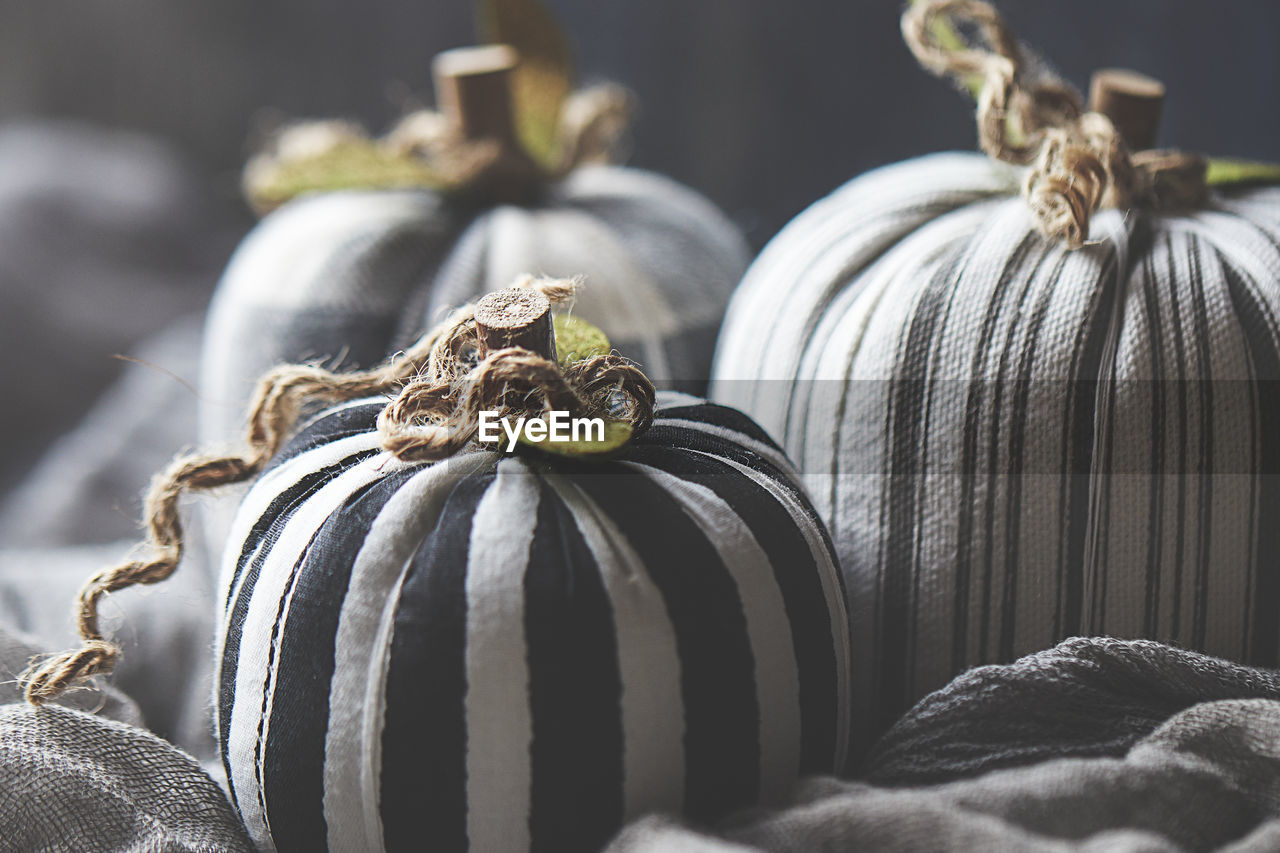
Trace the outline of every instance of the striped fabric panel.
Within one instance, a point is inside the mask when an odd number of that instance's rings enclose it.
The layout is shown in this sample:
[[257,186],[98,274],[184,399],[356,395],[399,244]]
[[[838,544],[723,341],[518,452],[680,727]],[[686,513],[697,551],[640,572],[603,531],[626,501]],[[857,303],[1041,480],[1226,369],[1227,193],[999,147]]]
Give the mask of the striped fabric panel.
[[861,751],[912,702],[971,665],[1008,661],[1076,634],[1150,637],[1253,663],[1275,665],[1280,646],[1280,489],[1275,485],[1280,431],[1280,191],[1249,190],[1187,216],[1098,215],[1087,247],[1073,253],[1049,244],[1033,233],[1024,205],[998,186],[1000,173],[974,155],[937,155],[863,176],[803,214],[767,247],[735,295],[717,353],[712,396],[758,419],[796,462],[832,535],[845,577],[852,647],[855,751]]
[[657,809],[710,818],[754,802],[782,802],[800,772],[829,770],[842,762],[848,740],[849,664],[843,597],[831,543],[776,445],[745,417],[684,395],[662,394],[654,428],[617,460],[605,463],[541,462],[477,451],[434,465],[407,467],[369,449],[376,403],[359,403],[317,418],[296,437],[247,497],[224,568],[226,595],[217,698],[222,748],[237,805],[258,844],[277,850],[419,850],[424,837],[444,849],[593,850],[630,818]]

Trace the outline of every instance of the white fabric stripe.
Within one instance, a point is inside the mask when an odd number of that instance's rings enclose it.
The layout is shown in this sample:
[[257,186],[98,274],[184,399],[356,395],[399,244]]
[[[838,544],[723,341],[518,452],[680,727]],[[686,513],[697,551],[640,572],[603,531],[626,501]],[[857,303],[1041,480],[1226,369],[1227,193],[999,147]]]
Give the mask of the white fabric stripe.
[[564,502],[597,563],[612,606],[621,682],[621,706],[623,739],[624,815],[630,818],[651,811],[680,811],[684,797],[684,705],[681,687],[681,664],[677,651],[674,627],[668,618],[664,599],[650,578],[642,561],[612,520],[570,480],[551,473],[545,478]]
[[272,700],[269,694],[265,696],[266,712],[264,716],[264,695],[275,674],[268,671],[268,659],[273,647],[272,633],[291,572],[317,529],[356,490],[382,476],[381,467],[388,457],[378,456],[367,459],[330,481],[302,505],[286,525],[265,559],[243,623],[239,657],[236,663],[236,689],[228,742],[233,784],[241,812],[251,836],[260,847],[272,848],[267,822],[261,806],[262,789],[258,782],[263,769],[254,759],[259,741],[265,741]]
[[775,573],[789,570],[789,566],[774,566],[746,524],[711,488],[678,478],[660,469],[625,461],[624,465],[642,473],[674,497],[711,542],[734,579],[746,623],[754,665],[754,676],[759,716],[758,720],[760,805],[779,804],[785,800],[799,774],[801,747],[801,718],[798,666],[786,607]]
[[537,520],[540,479],[518,459],[506,459],[498,465],[496,478],[480,500],[472,520],[466,579],[467,617],[466,671],[468,689],[465,704],[467,743],[467,818],[469,846],[474,851],[527,849],[530,843],[532,713],[529,700],[529,676],[524,621],[524,581]]
[[353,565],[351,578],[341,609],[335,643],[335,668],[329,696],[329,722],[325,740],[324,805],[330,851],[363,850],[373,853],[383,850],[383,833],[379,807],[382,733],[385,716],[385,681],[400,586],[423,540],[435,527],[447,499],[456,483],[480,470],[494,458],[487,451],[462,455],[424,468],[398,489],[375,519]]
[[786,489],[779,489],[776,481],[768,475],[732,460],[701,451],[689,450],[727,464],[765,489],[787,510],[809,547],[818,571],[828,609],[828,617],[836,654],[837,710],[836,753],[833,759],[837,769],[844,760],[849,747],[849,711],[851,699],[851,671],[849,622],[841,585],[840,569],[823,539],[818,525],[801,502]]

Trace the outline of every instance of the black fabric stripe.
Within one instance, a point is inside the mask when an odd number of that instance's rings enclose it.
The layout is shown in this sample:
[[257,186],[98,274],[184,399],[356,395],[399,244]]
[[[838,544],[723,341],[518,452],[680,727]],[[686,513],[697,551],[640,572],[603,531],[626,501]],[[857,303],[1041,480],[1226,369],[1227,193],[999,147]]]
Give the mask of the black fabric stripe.
[[329,717],[329,691],[335,668],[335,648],[339,619],[354,563],[374,521],[392,497],[418,470],[395,472],[358,490],[322,524],[302,558],[280,645],[271,722],[268,731],[264,769],[266,802],[274,840],[280,853],[326,850],[327,830],[323,809],[325,744]]
[[[708,488],[729,505],[751,531],[767,558],[782,594],[798,668],[802,733],[801,748],[801,772],[822,773],[840,769],[831,765],[835,753],[838,667],[835,644],[830,625],[830,613],[819,567],[804,535],[778,496],[725,462],[677,448],[646,447],[634,449],[627,458]],[[816,520],[810,520],[815,530],[821,526]]]
[[382,738],[381,803],[384,843],[389,853],[421,850],[427,838],[434,849],[460,851],[467,849],[467,788],[466,671],[467,619],[466,578],[472,518],[483,496],[495,479],[496,473],[489,471],[460,480],[446,501],[436,527],[424,541],[408,569],[397,604],[387,677],[385,723]]
[[284,523],[302,503],[329,481],[360,462],[376,454],[378,450],[369,450],[350,455],[333,464],[306,474],[278,495],[255,522],[241,547],[239,556],[223,604],[224,611],[231,606],[231,599],[244,567],[261,541],[268,537],[273,544]]
[[621,682],[611,605],[598,565],[567,507],[551,488],[543,482],[536,526],[524,581],[526,634],[532,722],[530,834],[534,853],[600,850],[623,822],[624,746],[621,710]]
[[264,473],[291,459],[319,446],[352,436],[375,431],[377,417],[387,402],[383,400],[367,404],[322,412],[300,429],[264,468]]
[[[231,717],[234,705],[243,626],[263,564],[286,524],[303,504],[331,479],[370,454],[364,453],[351,456],[331,466],[309,473],[280,494],[256,522],[244,544],[228,592],[224,607],[232,608],[226,620],[226,631],[221,659],[219,663],[217,691],[219,708],[218,721],[220,750],[228,778],[232,778],[228,750]],[[244,580],[233,608],[231,598],[243,571]]]
[[1261,439],[1258,443],[1257,478],[1258,504],[1256,514],[1263,521],[1256,526],[1255,555],[1256,574],[1253,594],[1253,631],[1248,650],[1248,663],[1275,668],[1280,661],[1280,613],[1275,604],[1280,598],[1280,525],[1274,522],[1280,514],[1280,443],[1272,439],[1280,433],[1280,356],[1277,352],[1275,335],[1277,324],[1269,309],[1253,292],[1243,273],[1230,266],[1224,257],[1222,265],[1234,309],[1243,330],[1258,393],[1257,424]]
[[[750,418],[736,409],[708,403],[694,405],[685,405],[656,409],[655,419],[677,419],[695,421],[732,430],[778,451],[782,451],[769,435]],[[637,443],[644,442],[645,436],[638,438]]]
[[798,485],[793,482],[791,476],[776,465],[768,458],[745,446],[726,438],[689,428],[660,425],[652,428],[639,440],[632,443],[631,448],[650,447],[680,447],[699,450],[718,456],[732,459],[769,477],[790,490],[807,505],[808,501]]
[[695,819],[712,819],[757,799],[759,774],[758,709],[752,656],[740,599],[733,579],[708,538],[668,493],[643,475],[614,463],[568,467],[572,481],[614,521],[637,554],[662,595],[675,632],[685,712],[684,752],[686,757],[685,814]]
[[1003,303],[1008,289],[1032,248],[1038,248],[1042,254],[1048,249],[1035,232],[1029,230],[1005,262],[984,313],[978,341],[969,364],[968,374],[971,378],[967,389],[962,441],[961,494],[958,504],[957,542],[954,585],[951,667],[953,672],[959,672],[968,666],[968,640],[970,593],[973,566],[972,547],[978,448],[984,398],[988,383],[983,376],[999,315],[997,306]]
[[[1149,383],[1151,428],[1149,457],[1141,462],[1151,472],[1167,470],[1165,433],[1167,428],[1165,416],[1167,368],[1164,362],[1165,346],[1158,288],[1161,284],[1161,276],[1156,273],[1153,254],[1146,254],[1141,265],[1143,279],[1142,296],[1148,320],[1147,328],[1153,381]],[[1153,476],[1148,478],[1147,564],[1145,568],[1144,613],[1143,636],[1151,637],[1156,627],[1160,572],[1165,541],[1163,526],[1163,477]],[[1165,273],[1170,288],[1176,327],[1177,297],[1169,238],[1166,233],[1164,241],[1164,254],[1168,266]],[[1185,410],[1180,410],[1178,424],[1186,425]],[[1174,537],[1181,543],[1182,533],[1174,530]],[[1107,477],[1115,476],[1108,468]]]
[[1197,648],[1203,648],[1207,616],[1208,594],[1208,575],[1211,558],[1211,544],[1213,511],[1214,437],[1213,427],[1214,413],[1213,378],[1214,372],[1210,346],[1211,334],[1209,329],[1200,250],[1200,238],[1188,234],[1190,274],[1195,338],[1202,373],[1196,385],[1200,395],[1198,422],[1201,426],[1201,436],[1198,458],[1193,468],[1196,473],[1199,516],[1197,520],[1196,577],[1196,593],[1198,605],[1199,639],[1194,640]]
[[[288,580],[277,604],[275,617],[267,644],[267,659],[265,665],[265,674],[262,686],[262,697],[257,716],[256,735],[253,754],[253,767],[258,789],[257,793],[259,806],[270,827],[270,814],[267,809],[263,764],[264,730],[267,726],[267,708],[273,692],[274,673],[278,646],[277,642],[281,631],[289,590],[296,581],[306,553],[305,548],[291,568]],[[312,538],[308,541],[307,549],[314,540],[314,532]]]

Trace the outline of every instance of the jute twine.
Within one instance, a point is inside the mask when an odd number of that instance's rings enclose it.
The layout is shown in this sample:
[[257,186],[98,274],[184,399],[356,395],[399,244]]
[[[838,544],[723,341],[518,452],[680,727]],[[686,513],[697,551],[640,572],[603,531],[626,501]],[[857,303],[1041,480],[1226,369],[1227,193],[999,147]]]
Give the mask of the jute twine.
[[[490,352],[479,360],[473,308],[460,308],[409,349],[372,370],[339,374],[314,365],[288,365],[273,370],[260,381],[251,405],[244,452],[225,455],[202,453],[180,456],[154,478],[144,505],[147,555],[100,571],[89,579],[79,594],[74,615],[82,642],[79,648],[35,663],[21,676],[27,701],[39,706],[88,678],[111,671],[121,656],[120,649],[103,636],[98,611],[103,597],[134,585],[158,583],[173,575],[183,555],[185,542],[178,501],[187,492],[205,491],[254,478],[281,448],[306,404],[330,404],[377,394],[395,394],[376,420],[383,449],[405,461],[440,460],[457,452],[475,436],[480,410],[494,410],[505,416],[536,415],[549,410],[566,410],[576,417],[609,417],[629,422],[637,436],[652,424],[655,389],[640,370],[613,353],[588,358],[564,367],[529,350],[513,347]],[[570,303],[578,286],[574,280],[523,277],[513,286],[537,290],[553,304]]]
[[[921,0],[910,5],[900,21],[905,41],[924,69],[959,82],[976,79],[982,81],[977,104],[978,137],[982,150],[995,159],[1029,167],[1022,188],[1039,231],[1076,249],[1087,239],[1091,215],[1102,208],[1128,209],[1139,206],[1162,209],[1196,206],[1204,201],[1206,162],[1199,156],[1173,151],[1130,152],[1108,116],[1084,110],[1078,93],[1031,60],[994,7],[980,0]],[[959,33],[966,29],[974,31],[978,44],[950,50],[937,37],[943,27]]]
[[[465,193],[469,188],[485,185],[494,172],[502,169],[509,154],[500,139],[468,140],[448,117],[435,109],[422,109],[406,115],[384,137],[376,138],[355,122],[336,120],[307,121],[289,125],[274,133],[263,150],[249,160],[242,174],[242,189],[250,204],[262,214],[278,205],[277,178],[297,164],[317,160],[342,149],[362,148],[373,151],[395,166],[380,168],[372,178],[410,186],[428,186],[452,193]],[[617,162],[625,153],[625,141],[633,107],[633,97],[623,87],[605,83],[572,92],[560,108],[553,160],[534,164],[542,181],[555,181],[584,165]]]

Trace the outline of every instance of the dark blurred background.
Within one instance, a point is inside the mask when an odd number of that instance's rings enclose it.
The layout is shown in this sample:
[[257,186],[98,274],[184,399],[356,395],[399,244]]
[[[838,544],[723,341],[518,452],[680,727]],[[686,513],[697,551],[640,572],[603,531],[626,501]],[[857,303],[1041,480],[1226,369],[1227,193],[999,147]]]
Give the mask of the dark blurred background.
[[[470,4],[462,0],[114,0],[110,2],[3,0],[0,4],[0,388],[9,415],[0,420],[0,491],[18,480],[50,441],[87,411],[104,385],[122,372],[154,369],[110,359],[184,314],[193,318],[160,354],[158,366],[193,381],[198,315],[230,250],[252,221],[237,195],[238,170],[253,134],[285,117],[345,116],[382,130],[407,108],[429,100],[429,63],[433,53],[474,41]],[[757,248],[802,207],[866,168],[935,150],[974,147],[971,105],[948,86],[919,70],[898,36],[899,3],[878,0],[546,0],[570,34],[582,80],[609,78],[631,87],[643,105],[634,128],[633,164],[666,173],[706,193],[741,225]],[[1160,144],[1227,155],[1280,160],[1280,4],[1264,0],[1211,3],[1202,0],[1006,0],[999,4],[1015,29],[1082,89],[1094,67],[1126,65],[1159,77],[1169,86]]]

